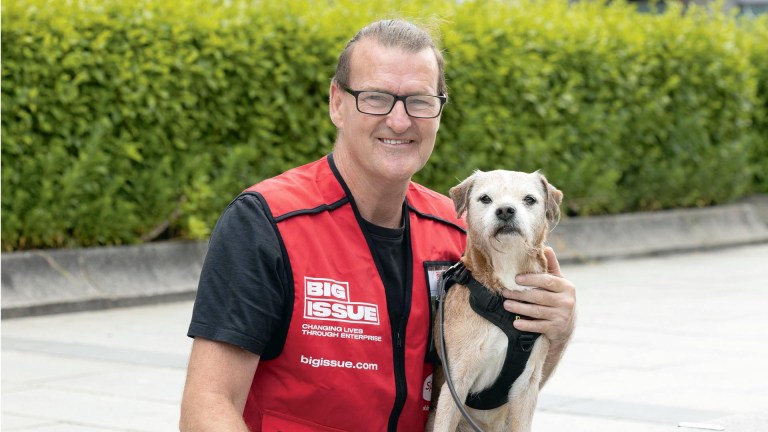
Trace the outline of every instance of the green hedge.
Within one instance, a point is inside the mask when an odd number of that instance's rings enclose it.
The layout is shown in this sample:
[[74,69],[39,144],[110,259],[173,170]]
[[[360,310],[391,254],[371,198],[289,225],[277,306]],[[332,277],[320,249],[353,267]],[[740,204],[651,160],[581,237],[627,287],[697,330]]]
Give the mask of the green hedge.
[[[529,171],[542,167],[552,181],[564,189],[569,212],[582,215],[705,205],[729,201],[755,188],[749,155],[757,139],[752,126],[756,100],[756,65],[768,70],[768,64],[750,64],[750,35],[740,29],[734,20],[691,11],[683,20],[677,8],[662,16],[633,13],[629,7],[605,8],[597,2],[570,8],[560,2],[502,7],[491,1],[456,20],[444,37],[450,56],[450,84],[453,89],[452,104],[443,121],[449,126],[440,142],[451,149],[441,153],[440,164],[432,164],[426,177],[440,184],[450,183],[456,170],[461,177],[472,168],[514,167]],[[768,138],[763,130],[763,147]]]
[[328,85],[338,53],[355,31],[367,22],[384,17],[404,17],[432,25],[445,50],[450,94],[432,161],[416,179],[443,193],[476,168],[540,169],[565,192],[568,213],[582,215],[721,203],[754,191],[767,191],[765,169],[768,164],[768,61],[766,20],[737,21],[729,17],[673,10],[663,15],[636,14],[628,7],[581,4],[569,8],[564,2],[380,1],[373,4],[354,1],[290,1],[128,0],[60,2],[9,0],[2,5],[2,250],[131,243],[162,237],[205,238],[228,201],[249,184],[330,152],[335,134],[327,112]]
[[749,49],[751,64],[756,66],[757,94],[757,103],[753,112],[753,120],[752,125],[756,141],[752,147],[751,159],[753,171],[755,173],[754,192],[768,193],[768,22],[764,19],[759,21],[746,21],[745,24],[750,35],[747,39]]

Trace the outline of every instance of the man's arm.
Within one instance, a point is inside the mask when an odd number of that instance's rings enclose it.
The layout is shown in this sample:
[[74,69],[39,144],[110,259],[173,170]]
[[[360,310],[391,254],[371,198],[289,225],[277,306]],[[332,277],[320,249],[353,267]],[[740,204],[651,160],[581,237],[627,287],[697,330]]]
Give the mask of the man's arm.
[[209,431],[236,431],[249,432],[243,420],[243,412],[247,397],[260,356],[230,344],[197,337],[193,343],[181,407],[180,431],[186,432]]
[[550,347],[545,362],[542,380],[542,386],[552,374],[563,354],[574,330],[576,314],[576,290],[573,284],[564,278],[554,251],[550,248],[545,248],[548,265],[548,273],[518,275],[516,282],[520,285],[537,287],[528,291],[518,291],[504,290],[504,295],[507,299],[504,305],[506,310],[533,318],[526,320],[515,320],[514,325],[518,330],[544,334],[550,341]]

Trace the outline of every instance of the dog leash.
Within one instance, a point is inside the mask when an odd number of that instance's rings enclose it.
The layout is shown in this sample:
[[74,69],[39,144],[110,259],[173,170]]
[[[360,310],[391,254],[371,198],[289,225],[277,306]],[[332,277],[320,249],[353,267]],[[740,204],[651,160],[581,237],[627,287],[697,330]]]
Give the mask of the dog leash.
[[457,407],[467,422],[468,422],[475,432],[484,432],[471,417],[464,407],[464,401],[460,400],[455,389],[452,378],[451,379],[446,347],[446,343],[443,330],[444,316],[444,302],[447,292],[447,284],[450,278],[445,276],[459,270],[464,265],[460,262],[445,271],[440,285],[439,308],[438,331],[441,344],[441,355],[446,383],[447,383],[452,397]]

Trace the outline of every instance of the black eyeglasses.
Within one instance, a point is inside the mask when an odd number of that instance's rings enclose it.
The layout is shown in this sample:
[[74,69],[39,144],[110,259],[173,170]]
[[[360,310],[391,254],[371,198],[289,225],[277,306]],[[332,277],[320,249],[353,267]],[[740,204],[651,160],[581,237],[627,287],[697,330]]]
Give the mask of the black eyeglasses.
[[344,87],[344,90],[354,96],[356,100],[356,106],[359,112],[371,115],[386,115],[390,113],[397,101],[403,101],[406,113],[410,116],[416,118],[434,118],[439,116],[443,106],[447,101],[447,96],[417,95],[402,96],[376,91],[357,91]]

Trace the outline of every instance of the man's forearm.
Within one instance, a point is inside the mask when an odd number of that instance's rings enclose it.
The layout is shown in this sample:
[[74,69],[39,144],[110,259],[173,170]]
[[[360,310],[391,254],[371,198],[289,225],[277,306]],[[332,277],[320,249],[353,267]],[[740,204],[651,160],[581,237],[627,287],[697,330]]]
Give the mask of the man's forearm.
[[191,401],[182,404],[182,412],[180,424],[180,431],[185,432],[205,432],[209,431],[248,432],[248,429],[244,421],[242,416],[232,404],[216,395],[199,395]]

